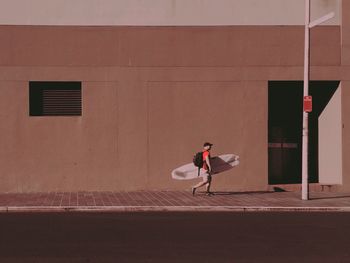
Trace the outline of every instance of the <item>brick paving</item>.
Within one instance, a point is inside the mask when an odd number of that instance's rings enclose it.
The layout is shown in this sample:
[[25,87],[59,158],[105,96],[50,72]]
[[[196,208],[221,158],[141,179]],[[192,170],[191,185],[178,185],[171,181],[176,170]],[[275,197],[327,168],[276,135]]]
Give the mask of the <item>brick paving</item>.
[[217,192],[212,196],[207,196],[201,192],[198,193],[193,197],[189,191],[133,191],[131,192],[60,192],[38,193],[4,193],[0,194],[0,207],[119,207],[123,206],[128,207],[216,207],[224,206],[241,207],[350,207],[350,193],[324,192],[318,192],[310,193],[310,200],[306,201],[301,200],[301,192]]

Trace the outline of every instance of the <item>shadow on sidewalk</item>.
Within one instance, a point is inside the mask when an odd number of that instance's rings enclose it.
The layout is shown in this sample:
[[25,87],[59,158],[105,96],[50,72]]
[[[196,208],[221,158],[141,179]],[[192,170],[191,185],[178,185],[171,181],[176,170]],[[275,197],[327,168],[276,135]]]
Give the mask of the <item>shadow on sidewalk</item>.
[[232,195],[249,194],[269,194],[279,192],[289,192],[284,189],[279,187],[275,187],[273,189],[275,190],[271,191],[255,191],[237,192],[225,192],[221,191],[217,192],[212,192],[216,195]]
[[350,195],[345,195],[343,196],[336,196],[320,197],[314,197],[308,199],[310,200],[321,200],[334,199],[349,198],[350,198]]
[[258,191],[242,192],[226,192],[220,191],[218,192],[213,192],[214,195],[238,195],[255,194],[270,194],[275,192],[273,191]]

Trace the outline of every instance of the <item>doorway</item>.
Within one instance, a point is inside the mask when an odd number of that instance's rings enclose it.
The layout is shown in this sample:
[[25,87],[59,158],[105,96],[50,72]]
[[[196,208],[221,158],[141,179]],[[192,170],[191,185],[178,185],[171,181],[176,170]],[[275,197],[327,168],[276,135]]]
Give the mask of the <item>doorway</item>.
[[[303,81],[269,81],[268,85],[268,180],[269,184],[297,184],[301,183],[302,177],[302,130],[303,106]],[[311,81],[309,85],[309,92],[313,99],[313,110],[309,115],[309,183],[319,183],[319,118],[339,86],[340,81]]]

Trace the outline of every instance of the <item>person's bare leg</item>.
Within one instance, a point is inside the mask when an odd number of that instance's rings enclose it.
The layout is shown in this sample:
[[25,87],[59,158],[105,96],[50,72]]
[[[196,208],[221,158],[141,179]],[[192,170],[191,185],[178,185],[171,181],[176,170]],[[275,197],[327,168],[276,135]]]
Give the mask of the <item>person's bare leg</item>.
[[196,185],[192,187],[194,188],[198,188],[203,186],[207,184],[209,182],[206,181],[204,181],[199,183]]
[[210,193],[211,181],[209,181],[206,185],[206,191],[207,195],[213,195],[213,194],[211,191]]
[[192,187],[192,195],[194,195],[197,188],[201,187],[207,184],[209,182],[206,180],[204,181],[203,181]]
[[209,181],[206,185],[206,192],[209,193],[210,192],[210,188],[211,184]]

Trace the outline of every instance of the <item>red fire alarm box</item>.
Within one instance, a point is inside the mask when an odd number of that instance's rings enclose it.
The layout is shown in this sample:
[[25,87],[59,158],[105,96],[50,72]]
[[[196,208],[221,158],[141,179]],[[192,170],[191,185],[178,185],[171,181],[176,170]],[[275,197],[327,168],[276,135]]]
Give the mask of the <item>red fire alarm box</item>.
[[304,111],[307,112],[312,112],[312,96],[304,96]]

